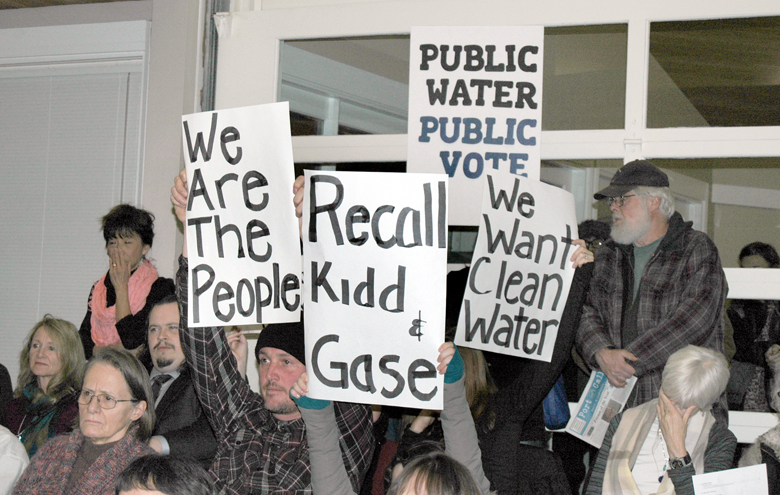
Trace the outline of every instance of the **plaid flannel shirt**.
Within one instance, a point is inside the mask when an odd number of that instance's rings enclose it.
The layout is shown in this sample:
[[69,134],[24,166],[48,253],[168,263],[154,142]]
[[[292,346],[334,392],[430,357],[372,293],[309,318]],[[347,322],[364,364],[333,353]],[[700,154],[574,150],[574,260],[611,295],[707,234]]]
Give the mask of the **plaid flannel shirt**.
[[623,346],[621,342],[621,320],[624,310],[624,290],[633,292],[633,287],[624,287],[624,269],[633,272],[631,246],[622,246],[610,241],[600,248],[596,256],[594,272],[584,306],[576,341],[581,355],[592,368],[598,369],[595,355],[601,348],[623,348],[638,357],[638,361],[633,363],[638,381],[625,408],[633,407],[658,397],[663,367],[671,354],[689,344],[705,347],[724,353],[724,307],[727,290],[727,284],[716,246],[706,234],[693,230],[690,222],[684,222],[679,212],[674,214],[669,221],[669,229],[645,268],[637,295],[638,303],[637,324],[638,338]]
[[[200,401],[217,438],[217,452],[211,470],[219,494],[311,494],[311,471],[305,425],[302,419],[286,422],[278,420],[266,408],[262,396],[253,391],[238,372],[224,332],[221,328],[187,328],[188,265],[186,258],[180,257],[177,278],[177,292],[181,315],[180,331],[182,347],[192,370],[194,383]],[[361,483],[371,461],[374,445],[371,408],[365,405],[334,402],[342,458],[354,491],[358,494]]]

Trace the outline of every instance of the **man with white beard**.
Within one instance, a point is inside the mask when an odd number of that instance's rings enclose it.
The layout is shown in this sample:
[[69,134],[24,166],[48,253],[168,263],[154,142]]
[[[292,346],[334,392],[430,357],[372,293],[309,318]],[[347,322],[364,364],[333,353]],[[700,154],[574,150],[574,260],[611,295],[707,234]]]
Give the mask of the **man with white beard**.
[[690,344],[709,348],[722,353],[724,349],[724,308],[727,286],[717,249],[707,234],[696,231],[675,212],[667,175],[648,161],[637,160],[624,165],[614,176],[609,186],[593,196],[597,200],[607,200],[612,214],[611,238],[597,252],[593,276],[584,306],[576,341],[578,349],[589,366],[604,372],[612,385],[623,388],[630,377],[636,376],[638,381],[625,407],[630,408],[657,397],[664,365],[671,354]]

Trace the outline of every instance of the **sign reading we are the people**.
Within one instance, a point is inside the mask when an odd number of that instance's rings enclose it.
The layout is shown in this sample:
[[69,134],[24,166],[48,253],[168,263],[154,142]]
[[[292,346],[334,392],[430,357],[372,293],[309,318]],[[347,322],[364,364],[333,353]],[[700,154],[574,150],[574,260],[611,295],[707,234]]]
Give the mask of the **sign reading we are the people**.
[[476,27],[413,27],[411,31],[407,172],[444,173],[449,177],[450,197],[449,222],[453,225],[480,225],[479,209],[472,206],[481,202],[482,176],[489,172],[498,177],[502,175],[539,179],[542,105],[543,51],[544,30],[542,26]]
[[438,348],[444,341],[447,255],[447,179],[443,175],[306,171],[303,210],[304,275],[303,298],[309,397],[372,404],[384,404],[441,410],[443,386],[442,376],[436,372]]
[[570,258],[577,246],[572,243],[578,236],[574,197],[567,191],[538,181],[519,177],[499,178],[487,173],[484,183],[481,221],[459,319],[455,344],[467,347],[550,362],[574,272]]
[[301,260],[297,220],[295,216],[292,191],[294,176],[288,102],[201,113],[183,116],[183,144],[189,191],[185,225],[189,258],[189,325],[198,327],[300,321],[300,285]]

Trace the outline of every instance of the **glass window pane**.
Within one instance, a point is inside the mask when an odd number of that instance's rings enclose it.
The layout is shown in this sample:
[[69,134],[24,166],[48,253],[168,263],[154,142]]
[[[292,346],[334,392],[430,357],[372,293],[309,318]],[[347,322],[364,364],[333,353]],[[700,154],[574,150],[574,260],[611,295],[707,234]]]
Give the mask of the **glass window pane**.
[[780,17],[753,18],[651,23],[647,128],[692,127],[780,126]]
[[[706,232],[716,244],[724,268],[739,268],[738,256],[743,247],[750,243],[758,241],[780,248],[780,157],[765,157],[755,158],[737,157],[739,158],[675,159],[653,158],[649,160],[669,174],[671,191],[675,201],[675,208],[686,220],[694,222],[694,228]],[[606,187],[615,171],[622,166],[622,160],[545,160],[542,164],[541,176],[543,181],[571,191],[575,196],[578,218],[594,217],[606,222],[611,222],[611,212],[604,201],[594,201],[592,192]]]
[[[293,135],[396,134],[407,133],[409,59],[409,35],[305,40],[289,40],[282,43],[280,101],[290,101]],[[545,28],[544,84],[543,97],[543,130],[615,129],[624,127],[627,25],[600,25],[551,28]]]
[[281,62],[281,79],[279,101],[289,101],[291,110],[295,115],[292,127],[292,135],[398,134],[404,134],[407,130],[409,59],[409,35],[287,41],[282,43]]
[[344,172],[348,171],[355,172],[381,172],[402,173],[406,173],[406,162],[344,162],[340,163],[294,163],[295,177],[302,175],[304,170],[327,171],[335,171]]
[[543,130],[623,129],[625,120],[627,24],[613,25],[581,26],[545,28],[543,108],[542,126]]

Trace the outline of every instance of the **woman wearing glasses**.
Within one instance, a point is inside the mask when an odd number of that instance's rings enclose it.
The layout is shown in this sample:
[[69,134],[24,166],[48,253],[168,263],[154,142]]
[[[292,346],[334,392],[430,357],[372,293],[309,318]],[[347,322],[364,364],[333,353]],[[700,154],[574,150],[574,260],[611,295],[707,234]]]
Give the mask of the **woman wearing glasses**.
[[150,407],[152,394],[147,372],[134,356],[125,350],[108,348],[100,351],[89,361],[81,393],[78,398],[79,408],[79,430],[53,439],[40,449],[15,487],[13,494],[58,494],[90,495],[97,494],[114,495],[114,481],[122,470],[136,458],[153,452],[146,444],[154,425],[154,409]]

